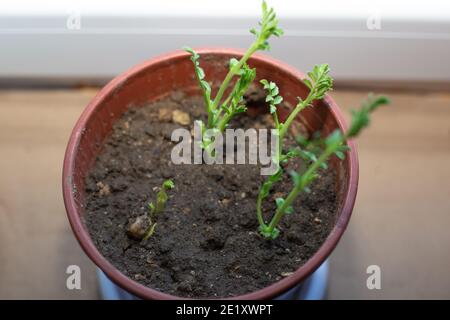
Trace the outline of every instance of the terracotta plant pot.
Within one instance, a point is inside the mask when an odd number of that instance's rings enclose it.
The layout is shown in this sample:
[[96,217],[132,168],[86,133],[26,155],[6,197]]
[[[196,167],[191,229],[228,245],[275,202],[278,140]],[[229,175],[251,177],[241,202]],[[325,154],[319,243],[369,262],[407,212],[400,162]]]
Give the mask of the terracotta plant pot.
[[[63,191],[65,206],[72,229],[81,246],[94,263],[114,282],[132,294],[145,299],[174,299],[179,298],[146,287],[125,276],[100,254],[90,237],[84,221],[85,179],[114,123],[131,106],[139,106],[164,96],[174,90],[180,90],[190,94],[198,93],[198,85],[192,76],[193,68],[188,53],[176,51],[144,62],[120,75],[114,79],[101,90],[85,109],[72,132],[65,155],[63,173]],[[356,196],[358,179],[358,163],[355,145],[350,141],[351,150],[344,161],[332,160],[331,164],[337,172],[336,188],[338,197],[338,212],[334,227],[324,243],[316,253],[290,276],[260,290],[232,298],[237,299],[268,299],[279,295],[302,282],[306,278],[328,257],[337,244],[349,221]],[[298,96],[305,97],[308,91],[302,81],[304,75],[288,65],[263,55],[255,54],[248,62],[250,66],[257,68],[257,80],[266,78],[276,82],[284,94],[284,100],[295,106]],[[319,130],[326,135],[338,128],[345,131],[345,124],[339,108],[328,95],[314,107],[305,109],[299,117],[307,129],[313,132]],[[240,57],[244,53],[240,50],[219,48],[215,49],[208,48],[197,50],[202,57],[202,65],[211,82],[221,82],[227,70],[227,63],[231,57]]]

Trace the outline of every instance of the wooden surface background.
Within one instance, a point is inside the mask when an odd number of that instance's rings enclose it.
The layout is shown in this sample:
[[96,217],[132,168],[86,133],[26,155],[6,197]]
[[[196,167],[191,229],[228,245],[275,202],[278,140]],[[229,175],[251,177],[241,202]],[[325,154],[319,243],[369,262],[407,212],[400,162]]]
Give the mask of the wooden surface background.
[[[392,105],[375,113],[372,127],[366,131],[359,141],[360,173],[360,184],[357,202],[349,227],[331,258],[329,298],[450,298],[450,93],[437,93],[390,92]],[[89,100],[95,95],[98,89],[80,89],[76,90],[0,90],[0,299],[20,298],[93,299],[98,298],[95,268],[79,247],[72,234],[66,217],[61,195],[61,174],[64,151],[72,127]],[[365,95],[365,91],[337,90],[331,94],[346,112],[350,106],[356,106]],[[66,267],[73,264],[80,265],[82,273],[82,290],[66,290]],[[381,266],[381,290],[368,290],[366,286],[366,268],[373,264]]]

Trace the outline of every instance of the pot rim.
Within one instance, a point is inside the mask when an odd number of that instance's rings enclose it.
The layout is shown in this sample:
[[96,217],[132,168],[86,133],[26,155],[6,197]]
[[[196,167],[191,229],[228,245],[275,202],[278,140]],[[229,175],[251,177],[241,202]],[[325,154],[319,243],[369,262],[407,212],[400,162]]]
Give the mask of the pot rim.
[[[76,201],[74,194],[72,179],[74,175],[75,159],[81,136],[88,121],[94,113],[96,108],[111,94],[129,78],[152,65],[169,61],[175,59],[186,58],[191,55],[181,50],[177,50],[160,55],[135,66],[114,78],[105,86],[99,92],[91,101],[82,113],[72,132],[66,149],[63,167],[62,183],[64,203],[70,224],[76,238],[84,251],[93,262],[113,281],[125,290],[141,298],[148,299],[187,299],[182,297],[167,294],[145,286],[127,277],[112,265],[97,249],[84,225],[83,220],[77,212]],[[253,292],[242,295],[226,298],[233,300],[256,299],[269,299],[275,297],[297,285],[319,267],[331,253],[337,244],[348,224],[356,198],[359,174],[358,160],[355,142],[350,140],[347,144],[352,148],[344,161],[349,162],[348,168],[349,182],[345,191],[342,208],[335,225],[323,244],[311,258],[291,275],[266,287]],[[263,54],[258,53],[252,55],[251,59],[260,61],[279,69],[297,79],[304,79],[305,75],[288,64]],[[202,47],[194,50],[200,54],[212,54],[242,56],[244,51],[239,49],[216,47]],[[330,96],[326,94],[324,101],[330,108],[331,113],[336,120],[341,130],[346,130],[347,126],[340,110],[336,103]]]

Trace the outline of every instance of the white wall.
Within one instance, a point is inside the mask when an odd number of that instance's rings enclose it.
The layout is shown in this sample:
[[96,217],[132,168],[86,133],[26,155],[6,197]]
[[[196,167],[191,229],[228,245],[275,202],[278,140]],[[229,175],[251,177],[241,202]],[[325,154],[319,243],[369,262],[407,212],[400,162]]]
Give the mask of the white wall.
[[[222,1],[202,0],[128,1],[117,3],[110,1],[4,1],[0,2],[0,78],[108,78],[149,57],[185,46],[228,46],[245,48],[253,39],[247,30],[256,24],[260,14],[260,0],[232,0]],[[364,0],[354,1],[323,0],[317,1],[272,0],[268,3],[275,7],[286,35],[271,41],[272,49],[270,54],[306,71],[318,63],[329,62],[334,77],[341,80],[450,81],[450,1],[415,1],[411,0],[371,1]],[[379,17],[382,28],[370,30],[366,20],[375,21]],[[67,21],[75,29],[67,29]],[[79,20],[81,29],[76,29]]]

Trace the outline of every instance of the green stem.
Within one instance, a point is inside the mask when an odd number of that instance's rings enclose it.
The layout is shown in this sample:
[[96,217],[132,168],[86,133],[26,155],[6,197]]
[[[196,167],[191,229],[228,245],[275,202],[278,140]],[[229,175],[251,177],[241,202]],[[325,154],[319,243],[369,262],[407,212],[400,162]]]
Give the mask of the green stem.
[[215,120],[214,119],[212,112],[211,113],[210,109],[208,109],[208,121],[207,119],[208,124],[208,128],[212,128]]
[[282,140],[293,121],[299,112],[306,108],[314,99],[314,94],[312,94],[313,90],[312,89],[309,95],[308,95],[306,99],[299,102],[295,108],[290,114],[289,116],[284,123],[280,131],[280,139]]
[[234,113],[226,113],[219,122],[217,126],[220,132],[224,132],[224,131],[226,128],[226,126],[234,115]]
[[[276,157],[278,166],[280,165],[280,161],[282,154],[282,144],[285,135],[293,121],[299,112],[306,108],[314,99],[314,94],[315,90],[313,88],[308,95],[306,99],[299,102],[283,124],[282,123],[281,130],[279,122],[276,112],[273,115],[277,130],[279,129],[277,145],[277,152]],[[294,201],[298,194],[305,186],[298,186],[293,189],[284,203],[276,212],[269,225],[269,230],[271,233],[279,221],[282,217],[285,211],[293,201]],[[259,224],[262,226],[266,225],[262,215],[262,202],[263,198],[260,193],[257,200],[257,213]],[[320,165],[320,162],[317,166],[317,169]],[[298,189],[298,191],[294,190]]]
[[276,110],[273,114],[273,118],[275,123],[275,128],[279,129],[280,125],[277,112]]
[[323,154],[319,157],[317,161],[312,164],[303,175],[301,181],[294,188],[289,194],[285,200],[282,206],[277,209],[275,214],[270,222],[268,226],[268,231],[272,232],[279,222],[284,215],[287,208],[292,205],[292,204],[297,197],[300,192],[302,192],[307,185],[310,176],[315,173],[326,160],[334,153],[336,148],[340,144],[338,144],[326,148]]
[[150,223],[150,226],[147,231],[145,235],[142,240],[145,241],[147,240],[154,234],[157,223]]
[[[260,191],[258,195],[256,206],[257,212],[258,223],[262,226],[266,225],[262,214],[262,203],[263,199],[261,191]],[[280,161],[282,153],[282,138],[281,140],[279,133],[277,137],[276,156],[276,164],[278,168],[277,171],[280,170]],[[273,112],[273,116],[276,128],[279,129],[280,125],[278,117],[277,112]]]
[[266,225],[262,214],[262,208],[261,210],[262,204],[262,200],[261,191],[258,195],[256,206],[257,208],[257,216],[258,222],[260,226],[264,226]]
[[[216,125],[219,120],[223,110],[222,108],[218,110],[217,114],[213,119],[212,125],[208,127],[210,128],[217,127]],[[225,106],[227,106],[232,98],[233,93],[237,88],[238,83],[236,83],[231,93],[230,94],[223,103],[222,105]],[[221,129],[221,133],[226,128],[224,127],[222,131]],[[231,120],[231,117],[229,117],[228,121]],[[227,121],[225,124],[226,125]],[[223,121],[223,118],[222,119]]]
[[227,106],[229,103],[232,97],[231,93],[226,99],[223,104],[225,106]]
[[254,52],[256,52],[259,46],[260,39],[258,37],[258,40],[254,42],[237,64],[232,68],[229,71],[220,87],[211,107],[211,111],[212,111],[216,110],[225,92],[228,87],[229,83],[233,77],[250,57]]

